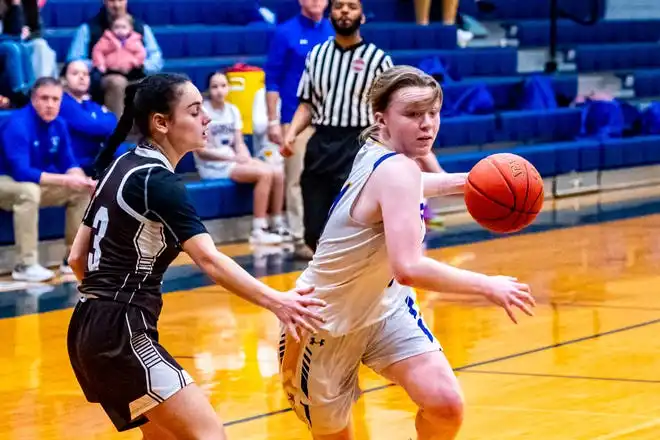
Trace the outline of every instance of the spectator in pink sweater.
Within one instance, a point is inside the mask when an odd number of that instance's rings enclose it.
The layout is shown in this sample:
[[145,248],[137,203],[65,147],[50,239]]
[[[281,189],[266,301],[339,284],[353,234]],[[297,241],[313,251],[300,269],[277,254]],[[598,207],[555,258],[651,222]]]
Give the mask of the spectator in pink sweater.
[[92,58],[94,66],[104,75],[113,74],[119,74],[125,76],[129,81],[143,78],[145,74],[143,69],[146,56],[146,50],[143,44],[141,35],[133,30],[133,18],[127,14],[116,18],[112,23],[110,29],[106,30],[101,38],[92,49]]

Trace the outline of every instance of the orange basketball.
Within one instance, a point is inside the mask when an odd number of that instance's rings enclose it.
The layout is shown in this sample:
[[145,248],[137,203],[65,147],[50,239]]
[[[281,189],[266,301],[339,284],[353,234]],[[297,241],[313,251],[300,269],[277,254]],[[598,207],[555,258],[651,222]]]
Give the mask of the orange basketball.
[[491,155],[478,162],[469,172],[465,190],[465,202],[470,215],[482,226],[491,231],[499,233],[509,233],[519,231],[532,223],[540,211],[544,201],[544,191],[543,180],[534,166],[528,160],[513,154],[501,153]]

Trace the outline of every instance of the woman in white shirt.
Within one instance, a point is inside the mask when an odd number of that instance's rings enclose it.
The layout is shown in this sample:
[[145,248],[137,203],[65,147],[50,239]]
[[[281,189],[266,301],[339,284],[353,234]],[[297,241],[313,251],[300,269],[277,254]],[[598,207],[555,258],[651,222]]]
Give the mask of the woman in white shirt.
[[[216,179],[227,178],[240,183],[254,183],[253,230],[249,241],[255,244],[278,244],[285,240],[291,240],[291,235],[284,223],[282,214],[284,198],[284,174],[281,167],[275,167],[252,157],[244,141],[242,132],[243,124],[240,112],[236,106],[225,101],[229,88],[227,77],[223,72],[215,72],[209,78],[209,100],[204,102],[204,108],[211,119],[209,126],[209,139],[205,148],[195,152],[196,165],[201,179]],[[269,207],[271,212],[270,225],[267,218]]]

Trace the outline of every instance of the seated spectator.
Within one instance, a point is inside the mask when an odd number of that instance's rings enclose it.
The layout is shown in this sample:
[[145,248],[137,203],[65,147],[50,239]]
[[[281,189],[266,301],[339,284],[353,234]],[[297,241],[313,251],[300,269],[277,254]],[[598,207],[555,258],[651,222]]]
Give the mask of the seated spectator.
[[[58,116],[63,90],[57,79],[50,77],[44,77],[37,80],[31,95],[31,103],[12,114],[1,135],[2,154],[0,158],[0,208],[13,212],[17,260],[12,276],[15,280],[34,282],[46,281],[55,276],[53,272],[41,266],[38,261],[38,218],[40,206],[66,206],[66,223],[65,240],[68,254],[89,201],[91,192],[95,187],[95,182],[84,174],[73,157],[66,123]],[[61,273],[72,273],[65,257],[60,267]]]
[[[117,18],[128,14],[128,0],[104,0],[104,5],[96,16],[79,27],[74,37],[67,57],[68,61],[84,59],[88,60],[91,58],[92,50],[96,44],[102,37],[105,31],[109,29],[112,22]],[[96,102],[104,103],[119,118],[123,110],[124,91],[128,83],[126,76],[118,74],[108,74],[104,75],[95,68],[92,72],[92,97]],[[134,19],[134,31],[141,36],[143,44],[146,50],[146,58],[144,62],[144,73],[149,74],[159,72],[163,66],[163,62],[161,50],[150,27],[140,20]],[[101,91],[103,96],[99,96],[97,90]]]
[[[241,114],[236,106],[225,101],[229,90],[227,77],[219,72],[209,76],[209,89],[210,101],[204,101],[204,108],[211,119],[209,126],[209,137],[206,148],[195,152],[196,165],[201,179],[213,179],[228,178],[239,183],[255,183],[253,216],[253,228],[249,242],[256,244],[278,244],[285,240],[290,240],[292,236],[285,226],[282,214],[284,198],[284,176],[282,167],[272,166],[260,160],[253,159],[244,141],[242,130],[243,126]],[[270,227],[267,218],[269,204],[272,216]]]
[[28,55],[29,63],[31,64],[33,77],[50,76],[57,76],[57,57],[55,52],[41,35],[38,4],[33,0],[25,2],[26,11],[22,4],[22,0],[0,0],[0,16],[2,16],[2,32],[3,36],[13,37],[14,41],[22,43]]
[[46,5],[46,0],[21,0],[23,8],[26,25],[29,29],[32,36],[37,37],[42,37],[42,26],[41,9]]
[[62,100],[60,115],[67,124],[70,133],[72,149],[74,157],[87,176],[94,177],[93,163],[97,155],[107,138],[113,131],[118,122],[116,116],[106,108],[92,101],[88,94],[90,83],[89,69],[84,61],[75,61],[65,64],[60,75],[65,91]]
[[33,74],[33,70],[30,64],[30,58],[22,44],[22,43],[14,41],[0,41],[0,95],[5,98],[3,108],[11,107],[21,107],[25,105],[29,102],[29,90],[34,81]]
[[17,106],[25,105],[28,100],[29,91],[34,82],[34,69],[32,65],[31,53],[27,46],[23,43],[20,36],[24,27],[24,17],[20,2],[16,4],[10,0],[0,0],[0,17],[2,21],[2,34],[0,38],[0,94],[8,100],[8,106],[13,104]]
[[93,48],[92,57],[94,67],[104,75],[116,74],[125,76],[129,81],[144,78],[144,63],[146,56],[146,50],[142,41],[142,36],[133,30],[133,19],[129,14],[114,19],[110,29],[105,31],[103,35]]

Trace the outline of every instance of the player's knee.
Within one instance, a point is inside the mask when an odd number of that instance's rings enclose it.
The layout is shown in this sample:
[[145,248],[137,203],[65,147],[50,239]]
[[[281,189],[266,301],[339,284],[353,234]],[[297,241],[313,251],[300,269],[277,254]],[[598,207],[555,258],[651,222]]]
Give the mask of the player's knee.
[[420,406],[423,416],[432,423],[445,426],[449,424],[460,426],[462,423],[464,415],[464,400],[462,395],[459,390],[451,389],[445,389],[435,392],[426,399]]

